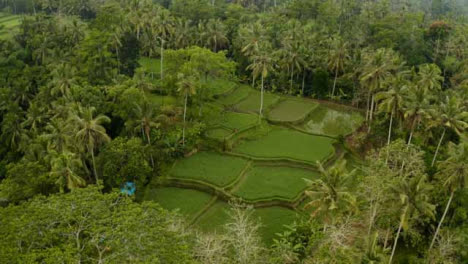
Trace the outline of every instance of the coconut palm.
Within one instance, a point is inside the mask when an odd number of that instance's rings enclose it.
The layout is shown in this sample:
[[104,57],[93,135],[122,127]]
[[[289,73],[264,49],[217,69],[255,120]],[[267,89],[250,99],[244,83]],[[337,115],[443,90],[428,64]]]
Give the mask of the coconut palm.
[[54,152],[51,153],[52,157],[50,163],[51,167],[50,176],[57,178],[56,182],[59,186],[61,192],[63,192],[65,186],[70,190],[81,187],[83,187],[86,185],[86,181],[78,175],[78,171],[82,168],[83,165],[81,161],[74,153],[66,151],[60,153]]
[[339,72],[343,72],[344,68],[347,63],[349,59],[348,43],[344,41],[340,38],[337,37],[331,40],[331,48],[328,57],[328,68],[334,72],[334,80],[331,95],[333,98],[335,91],[336,83]]
[[424,215],[434,217],[434,212],[435,206],[428,202],[429,200],[429,192],[432,186],[426,183],[425,175],[419,176],[408,179],[410,180],[401,178],[395,185],[390,188],[392,195],[392,203],[398,204],[398,208],[400,221],[399,225],[390,257],[389,263],[391,263],[395,252],[401,230],[407,228],[409,220]]
[[437,65],[433,64],[426,64],[419,66],[418,79],[417,83],[421,88],[426,89],[432,91],[436,90],[440,90],[441,86],[441,82],[443,81],[443,77],[441,75],[441,71],[439,67]]
[[400,72],[389,80],[388,85],[389,89],[388,90],[377,93],[375,97],[376,101],[379,102],[379,111],[389,113],[390,115],[390,120],[388,134],[387,143],[387,147],[390,143],[391,139],[391,134],[394,115],[399,118],[404,99],[404,94],[408,88],[409,82],[407,78],[408,73],[409,72],[405,71]]
[[450,194],[448,201],[443,214],[439,222],[433,238],[430,245],[429,252],[432,248],[440,230],[440,228],[445,218],[453,198],[455,192],[460,189],[464,188],[466,183],[468,180],[468,144],[462,143],[456,145],[452,143],[449,143],[448,154],[448,158],[445,160],[439,163],[439,170],[436,175],[439,177],[444,178],[444,186],[449,190]]
[[57,118],[52,118],[48,123],[45,128],[46,132],[42,136],[47,140],[48,144],[48,148],[60,153],[65,151],[69,145],[71,138],[71,134],[63,119]]
[[62,63],[55,68],[51,73],[52,77],[52,81],[49,83],[51,87],[51,95],[57,95],[62,96],[68,98],[71,96],[71,88],[77,84],[74,78],[76,73],[76,69],[68,63]]
[[144,100],[144,102],[140,105],[135,102],[134,113],[137,120],[137,126],[134,128],[137,130],[141,130],[143,137],[146,137],[147,143],[151,145],[151,140],[150,133],[152,128],[157,128],[160,124],[156,120],[157,116],[155,111],[157,107],[148,100]]
[[437,108],[431,109],[431,113],[433,118],[432,125],[443,126],[443,131],[432,160],[431,166],[435,166],[434,165],[440,147],[446,132],[447,128],[450,128],[458,134],[460,134],[465,131],[468,127],[468,113],[465,106],[462,101],[457,98],[456,95],[446,95],[440,103]]
[[339,212],[353,211],[357,209],[356,204],[356,197],[349,191],[348,186],[350,180],[355,171],[348,173],[346,169],[346,160],[340,160],[333,166],[327,169],[325,169],[321,163],[317,162],[318,167],[320,174],[320,178],[316,180],[312,181],[305,179],[309,187],[305,194],[311,198],[311,201],[305,206],[314,208],[310,216],[314,217],[320,214],[323,217],[328,221],[333,220],[333,215]]
[[409,84],[408,92],[403,104],[404,118],[410,122],[410,135],[408,141],[408,145],[410,145],[416,125],[420,121],[428,116],[429,103],[430,95],[425,89],[422,89],[413,84]]
[[247,69],[252,70],[252,74],[254,79],[260,75],[261,79],[261,89],[260,104],[259,115],[261,118],[263,114],[264,84],[264,80],[273,69],[274,65],[273,59],[270,55],[266,50],[262,50],[258,55],[253,56],[253,60],[252,58],[253,63],[248,66]]
[[178,83],[177,81],[178,92],[182,94],[184,98],[184,103],[183,124],[183,133],[182,144],[185,145],[185,135],[186,121],[186,117],[188,98],[196,93],[196,92],[198,85],[198,78],[192,74],[188,74],[180,73],[177,75]]
[[218,49],[223,49],[227,48],[229,41],[227,37],[226,36],[227,33],[225,27],[223,23],[220,19],[210,19],[205,25],[205,31],[202,33],[206,47],[208,47],[215,52],[217,53]]
[[96,170],[95,159],[95,151],[97,147],[106,142],[110,142],[110,138],[107,134],[105,129],[102,124],[110,122],[110,118],[102,114],[94,117],[95,107],[87,107],[85,108],[79,107],[78,112],[71,115],[70,119],[70,123],[73,129],[75,129],[75,137],[88,152],[91,156],[92,160],[93,169],[96,182],[99,186],[99,180],[98,175]]

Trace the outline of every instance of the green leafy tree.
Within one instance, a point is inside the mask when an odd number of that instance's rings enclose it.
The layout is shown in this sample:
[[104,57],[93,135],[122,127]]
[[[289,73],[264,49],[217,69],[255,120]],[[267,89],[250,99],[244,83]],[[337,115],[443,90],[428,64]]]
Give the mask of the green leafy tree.
[[313,207],[312,217],[318,216],[325,218],[325,224],[332,224],[334,218],[342,213],[352,212],[357,210],[356,198],[350,191],[348,185],[354,172],[354,171],[348,173],[346,169],[346,160],[339,160],[336,164],[326,170],[321,163],[317,163],[321,177],[314,181],[307,180],[309,187],[305,194],[311,198],[311,201],[305,207]]
[[61,192],[64,192],[66,186],[68,190],[72,190],[76,188],[83,187],[86,185],[86,181],[79,175],[80,170],[81,170],[83,165],[81,160],[73,153],[65,151],[61,153],[51,153],[51,159],[50,164],[51,168],[50,175],[53,178],[57,178],[56,183],[59,187]]
[[439,126],[443,126],[443,131],[432,160],[431,166],[434,166],[437,156],[440,147],[445,135],[447,128],[451,129],[458,134],[463,133],[468,127],[468,111],[466,111],[466,106],[454,95],[446,95],[440,102],[440,103],[436,109],[432,109],[431,114],[433,123]]
[[429,252],[432,249],[439,233],[442,224],[446,216],[449,209],[455,192],[464,188],[468,179],[468,145],[465,143],[461,143],[457,145],[450,143],[448,150],[448,155],[449,155],[447,159],[439,163],[439,170],[437,173],[438,177],[442,178],[444,188],[447,188],[450,193],[445,209],[435,232],[429,248]]
[[72,114],[70,118],[70,123],[75,132],[74,136],[91,156],[93,168],[96,184],[99,184],[99,180],[96,168],[95,159],[95,150],[102,144],[110,141],[110,139],[106,132],[106,131],[102,124],[111,122],[107,116],[103,115],[94,116],[95,107],[79,108],[77,113]]
[[398,203],[400,221],[399,226],[397,231],[389,261],[389,263],[392,263],[398,241],[402,228],[408,229],[408,221],[415,218],[426,216],[434,217],[434,212],[435,206],[429,202],[429,191],[431,190],[432,186],[427,183],[424,175],[404,180],[402,179],[393,186],[391,187],[391,191],[394,196],[394,201],[399,201]]

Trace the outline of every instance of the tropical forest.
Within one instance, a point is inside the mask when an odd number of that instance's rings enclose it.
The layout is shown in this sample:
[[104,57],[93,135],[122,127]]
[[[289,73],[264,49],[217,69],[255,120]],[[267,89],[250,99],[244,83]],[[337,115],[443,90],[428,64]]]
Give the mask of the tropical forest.
[[0,0],[0,264],[48,263],[263,264],[468,264],[468,0]]

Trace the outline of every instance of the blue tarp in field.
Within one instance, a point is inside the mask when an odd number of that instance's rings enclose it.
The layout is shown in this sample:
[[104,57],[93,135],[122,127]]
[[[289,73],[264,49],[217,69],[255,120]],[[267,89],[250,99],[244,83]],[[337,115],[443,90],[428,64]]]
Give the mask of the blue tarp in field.
[[122,193],[130,196],[135,194],[136,188],[135,183],[131,182],[125,182],[122,187],[121,189],[121,193]]

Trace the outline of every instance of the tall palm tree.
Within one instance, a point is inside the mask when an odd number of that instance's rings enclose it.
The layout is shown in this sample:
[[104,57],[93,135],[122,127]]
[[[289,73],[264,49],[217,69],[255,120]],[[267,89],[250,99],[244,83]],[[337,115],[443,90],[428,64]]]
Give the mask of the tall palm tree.
[[408,141],[408,145],[410,145],[416,125],[420,121],[428,116],[429,102],[430,94],[424,89],[422,89],[417,86],[413,84],[410,84],[406,98],[403,104],[404,118],[410,122],[410,135]]
[[202,34],[204,39],[205,39],[205,45],[211,49],[213,51],[217,53],[218,49],[223,49],[227,48],[229,41],[226,35],[227,33],[226,29],[223,23],[220,19],[209,19],[205,26],[205,30]]
[[86,181],[78,175],[78,171],[83,165],[81,161],[74,153],[66,151],[60,153],[54,152],[50,154],[52,154],[52,158],[50,162],[51,166],[50,176],[58,178],[56,182],[59,186],[61,192],[63,192],[65,186],[70,190],[81,187],[83,187],[86,185]]
[[458,135],[465,131],[468,127],[468,113],[465,106],[462,101],[458,99],[455,95],[446,95],[440,103],[436,109],[431,109],[433,120],[433,125],[443,126],[443,131],[432,160],[431,166],[434,166],[435,161],[440,147],[446,132],[447,127],[453,129]]
[[421,215],[427,215],[434,218],[434,212],[435,206],[429,203],[429,192],[431,189],[431,185],[427,184],[424,175],[407,179],[402,179],[390,188],[393,195],[392,202],[399,201],[398,206],[400,213],[400,221],[390,257],[389,263],[391,263],[395,252],[401,230],[405,226],[407,226],[407,223],[410,219],[415,218]]
[[[379,106],[379,111],[383,112],[390,113],[390,120],[388,134],[387,142],[387,146],[390,144],[391,138],[392,125],[394,116],[399,117],[404,99],[404,94],[408,88],[409,82],[407,78],[408,71],[402,71],[395,76],[391,78],[388,84],[389,89],[388,90],[377,93],[375,97],[376,101],[380,103]],[[388,160],[388,154],[387,157]]]
[[159,123],[155,121],[157,117],[155,111],[157,106],[153,104],[148,100],[144,100],[141,105],[135,103],[134,111],[137,121],[138,125],[134,128],[142,131],[143,137],[146,137],[147,143],[151,145],[151,139],[150,135],[151,129],[159,127]]
[[196,93],[196,92],[198,85],[198,78],[190,74],[179,73],[177,77],[178,81],[177,83],[178,91],[178,92],[182,94],[184,98],[184,103],[183,124],[183,133],[182,144],[185,145],[185,135],[186,121],[186,117],[188,98]]
[[79,107],[78,112],[73,114],[70,118],[72,128],[76,129],[75,137],[85,148],[91,156],[92,160],[94,174],[96,182],[99,186],[99,180],[96,168],[95,161],[95,152],[96,148],[102,144],[111,140],[102,124],[110,122],[110,118],[106,116],[101,114],[95,117],[94,116],[95,107],[87,107],[85,108]]
[[340,160],[333,166],[327,169],[325,169],[321,163],[317,162],[318,168],[321,175],[319,179],[312,181],[305,179],[309,187],[305,194],[311,198],[311,201],[305,207],[313,207],[312,218],[319,214],[320,214],[328,221],[333,220],[333,214],[340,212],[353,211],[357,209],[356,204],[356,197],[349,191],[348,186],[354,171],[348,173],[346,169],[346,160]]
[[399,58],[393,51],[385,49],[380,49],[373,53],[364,54],[365,59],[366,63],[363,67],[360,79],[361,84],[366,87],[368,92],[367,105],[366,120],[369,120],[369,132],[370,130],[370,125],[372,121],[373,117],[374,107],[375,102],[374,97],[375,93],[381,90],[388,77],[391,76],[391,73],[397,70],[401,65]]
[[424,64],[420,66],[419,65],[418,79],[417,83],[421,88],[426,89],[431,91],[438,90],[441,88],[441,82],[443,81],[443,77],[441,75],[441,71],[439,67],[435,64]]
[[58,95],[67,98],[71,97],[71,88],[76,85],[75,77],[76,73],[76,69],[68,63],[62,63],[55,68],[52,72],[52,80],[49,84],[51,85],[51,95]]
[[263,50],[257,55],[253,56],[253,60],[252,58],[253,63],[248,66],[247,69],[252,70],[252,74],[254,79],[260,75],[261,79],[261,91],[260,102],[259,117],[261,118],[263,114],[264,89],[264,80],[273,69],[274,65],[273,59],[270,55],[267,50]]
[[52,118],[48,123],[45,128],[46,132],[42,136],[47,140],[48,144],[48,148],[60,153],[66,150],[70,144],[71,136],[69,129],[65,124],[64,120],[60,118]]
[[444,182],[444,186],[449,190],[450,194],[449,199],[446,206],[443,214],[440,220],[429,248],[429,252],[431,250],[438,235],[441,226],[445,218],[453,198],[455,192],[460,189],[464,188],[466,183],[468,180],[468,143],[461,143],[457,145],[451,143],[449,144],[448,153],[449,157],[445,160],[439,163],[439,170],[436,175],[440,177],[445,178]]
[[331,40],[331,47],[330,52],[328,58],[328,68],[334,72],[334,80],[331,95],[333,98],[335,91],[336,83],[339,72],[343,72],[345,66],[349,59],[348,43],[337,37]]

